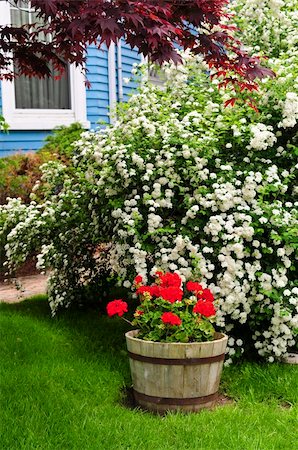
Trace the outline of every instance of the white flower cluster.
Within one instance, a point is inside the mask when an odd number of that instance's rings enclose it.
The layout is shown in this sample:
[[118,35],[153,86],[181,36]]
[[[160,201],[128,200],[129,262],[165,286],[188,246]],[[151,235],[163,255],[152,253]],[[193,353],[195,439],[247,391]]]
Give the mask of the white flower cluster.
[[283,108],[282,110],[283,118],[281,122],[279,122],[278,126],[284,128],[293,128],[296,124],[298,120],[298,97],[297,93],[292,92],[288,92],[286,95],[286,99],[283,103]]
[[[268,357],[269,362],[273,362],[275,357],[278,358],[287,352],[287,348],[295,345],[295,341],[292,330],[298,330],[298,286],[291,289],[285,289],[283,292],[285,302],[281,303],[277,302],[273,304],[269,300],[265,298],[264,303],[264,307],[272,310],[272,316],[269,328],[263,332],[256,330],[252,337],[255,341],[255,346],[258,350],[258,353],[262,356],[272,355]],[[290,314],[288,309],[283,305],[287,302],[293,306],[296,313],[295,315]]]
[[253,49],[259,52],[261,49],[267,56],[272,55],[276,56],[283,49],[290,47],[294,47],[297,42],[296,24],[297,18],[297,0],[237,0],[230,3],[229,7],[235,15],[236,24],[241,28],[241,35],[242,41]]
[[273,132],[273,127],[269,125],[261,124],[263,123],[259,123],[251,126],[252,138],[248,147],[249,149],[262,150],[266,150],[270,147],[272,147],[277,140],[276,136]]

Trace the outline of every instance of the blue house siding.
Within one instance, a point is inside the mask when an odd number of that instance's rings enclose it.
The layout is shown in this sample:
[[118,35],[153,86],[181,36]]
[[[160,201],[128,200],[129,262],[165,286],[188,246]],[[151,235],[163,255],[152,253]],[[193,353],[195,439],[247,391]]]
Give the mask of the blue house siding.
[[[121,43],[122,65],[122,81],[126,78],[132,78],[132,73],[131,73],[134,64],[139,64],[142,58],[140,54],[136,50],[132,50],[129,45],[122,40]],[[129,97],[132,93],[137,87],[137,83],[135,81],[131,81],[127,84],[123,82],[123,101],[127,101]],[[118,72],[116,76],[117,86],[117,91],[119,94]],[[118,63],[117,53],[116,56],[116,68]],[[117,98],[119,102],[119,97],[117,97]]]
[[[87,119],[90,123],[90,128],[94,129],[102,125],[97,122],[102,122],[109,123],[109,87],[108,64],[108,50],[105,48],[99,50],[93,45],[88,48],[87,69],[87,77],[91,84],[90,89],[86,88]],[[17,151],[27,152],[28,151],[36,150],[43,145],[43,139],[49,134],[49,130],[32,130],[25,131],[11,130],[8,134],[0,132],[0,157],[4,157]],[[131,78],[131,72],[134,63],[140,63],[141,57],[136,50],[132,50],[123,42],[121,43],[122,63],[122,78]],[[126,102],[129,94],[138,86],[134,81],[127,84],[123,83],[123,98]],[[117,65],[117,46],[115,46],[116,80],[116,90],[117,98],[119,101],[119,87]],[[0,84],[0,112],[2,109],[1,83]]]
[[49,131],[41,131],[37,130],[33,131],[25,131],[12,131],[7,134],[0,133],[0,157],[8,156],[14,152],[19,151],[26,152],[39,149],[42,145],[43,140],[49,133]]
[[108,116],[109,102],[109,90],[108,67],[108,50],[105,48],[99,50],[93,45],[88,48],[87,71],[87,78],[91,84],[90,88],[86,90],[87,118],[90,122],[91,129],[98,127],[98,122],[103,121],[107,123],[109,122]]
[[[49,131],[41,130],[29,131],[19,130],[13,130],[8,133],[4,133],[0,131],[0,157],[10,156],[11,154],[19,151],[26,152],[36,150],[41,147],[43,140],[49,133]],[[0,113],[2,110],[2,100],[1,81],[0,84]]]

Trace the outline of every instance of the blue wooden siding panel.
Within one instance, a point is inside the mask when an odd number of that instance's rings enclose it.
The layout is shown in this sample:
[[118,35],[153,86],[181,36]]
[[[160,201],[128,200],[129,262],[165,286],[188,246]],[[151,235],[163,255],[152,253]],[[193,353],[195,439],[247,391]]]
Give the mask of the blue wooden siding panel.
[[[103,126],[100,122],[108,123],[109,119],[108,115],[109,109],[108,57],[108,50],[105,48],[99,50],[93,45],[88,48],[87,71],[87,77],[91,84],[90,89],[86,88],[87,118],[90,123],[92,129]],[[32,151],[36,150],[42,146],[44,138],[49,134],[48,130],[21,131],[13,130],[8,133],[0,133],[0,157],[6,156],[17,151]],[[137,64],[142,60],[137,51],[133,50],[122,41],[122,78],[131,78],[131,72],[133,64]],[[134,80],[127,84],[123,83],[123,92],[125,102],[128,98],[128,95],[136,88],[137,84]],[[116,69],[117,94],[117,98],[119,98],[118,74]],[[2,108],[1,82],[0,84],[0,113]],[[116,51],[116,66],[117,68],[117,49]]]
[[108,53],[107,48],[97,49],[95,45],[91,45],[88,50],[87,69],[87,77],[91,84],[90,88],[86,90],[87,112],[87,119],[89,120],[92,129],[99,127],[98,123],[103,121],[107,123],[109,122],[108,114],[109,106],[108,58]]
[[[122,68],[123,93],[123,101],[127,101],[130,95],[136,90],[137,86],[137,82],[133,79],[134,77],[131,72],[134,66],[134,65],[138,65],[141,61],[141,56],[136,49],[131,49],[129,45],[123,40],[121,42]],[[118,79],[118,72],[116,77],[117,83],[117,91],[119,94]],[[129,83],[124,83],[123,79],[130,79]],[[116,68],[118,62],[116,54]]]
[[[36,150],[41,147],[43,140],[49,133],[48,131],[39,130],[35,131],[19,131],[11,131],[8,133],[4,133],[0,131],[0,157],[7,156],[19,151],[32,151]],[[1,82],[0,85],[0,114],[2,110],[2,105]]]

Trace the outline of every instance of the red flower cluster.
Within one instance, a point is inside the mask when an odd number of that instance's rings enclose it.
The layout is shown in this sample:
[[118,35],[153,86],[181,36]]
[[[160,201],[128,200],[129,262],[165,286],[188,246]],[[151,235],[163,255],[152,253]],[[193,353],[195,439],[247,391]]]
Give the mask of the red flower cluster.
[[[184,292],[184,285],[180,276],[175,273],[169,273],[157,272],[155,275],[155,282],[151,285],[147,286],[143,284],[143,279],[141,275],[136,276],[134,280],[134,288],[139,297],[141,304],[135,309],[133,321],[125,320],[132,325],[136,325],[139,330],[141,339],[150,339],[163,342],[168,342],[177,339],[177,342],[184,336],[180,337],[181,329],[185,334],[186,338],[199,340],[202,334],[202,340],[205,334],[209,340],[214,330],[212,323],[213,319],[216,313],[216,309],[213,303],[214,297],[210,290],[201,286],[198,282],[190,281],[186,283],[186,289]],[[107,312],[110,317],[116,315],[122,317],[128,310],[128,304],[120,299],[119,299],[111,302],[107,305]],[[210,322],[207,327],[205,323]]]
[[163,287],[175,287],[180,288],[181,286],[182,281],[180,277],[177,273],[171,273],[169,272],[165,274],[160,273],[162,272],[157,272],[157,275],[159,279],[159,284]]
[[159,286],[153,285],[151,286],[141,286],[137,289],[136,293],[139,295],[140,294],[149,293],[151,297],[159,297],[160,295],[159,290],[160,290]]
[[168,324],[174,326],[180,326],[182,323],[181,319],[175,314],[170,312],[166,312],[162,314],[161,319],[164,324]]
[[190,281],[186,283],[187,290],[193,292],[198,299],[198,301],[194,307],[193,312],[203,315],[207,317],[215,316],[216,310],[212,302],[214,301],[214,297],[212,293],[209,289],[204,289],[199,283]]
[[209,289],[203,289],[202,295],[201,293],[198,297],[198,298],[204,300],[208,302],[212,302],[214,301],[214,297],[212,293]]
[[[168,273],[164,274],[161,272],[156,272],[157,280],[157,284],[149,286],[139,286],[136,292],[138,295],[141,294],[149,293],[151,297],[160,297],[169,302],[173,303],[176,301],[181,301],[183,296],[183,290],[181,289],[181,285],[182,281],[179,275],[175,273]],[[135,277],[135,283],[138,278],[139,282],[139,277]]]
[[181,301],[183,296],[183,290],[179,288],[172,286],[168,287],[160,287],[159,290],[159,296],[163,298],[165,300],[171,302],[169,303],[173,303],[177,301]]
[[125,313],[128,311],[128,304],[120,299],[116,299],[116,300],[109,302],[107,306],[107,313],[109,317],[111,317],[115,315],[118,315],[120,318]]
[[195,305],[192,312],[200,314],[206,317],[210,317],[215,315],[216,311],[216,310],[212,302],[209,301],[199,300]]
[[190,281],[186,283],[186,287],[188,291],[190,291],[194,293],[198,299],[200,299],[204,300],[208,302],[212,302],[214,300],[214,296],[213,295],[209,289],[203,289],[203,288],[199,283]]
[[143,279],[144,278],[140,275],[137,275],[134,280],[134,283],[137,285],[141,283],[142,283]]
[[186,286],[187,290],[193,292],[197,293],[198,292],[203,291],[203,289],[201,285],[199,283],[191,281],[188,281],[186,284]]

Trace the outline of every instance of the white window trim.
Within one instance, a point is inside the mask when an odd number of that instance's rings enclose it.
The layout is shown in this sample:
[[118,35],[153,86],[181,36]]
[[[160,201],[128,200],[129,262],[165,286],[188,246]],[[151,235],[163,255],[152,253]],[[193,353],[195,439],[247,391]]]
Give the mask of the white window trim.
[[[87,119],[86,94],[86,89],[84,76],[79,68],[72,64],[69,68],[70,83],[71,101],[72,109],[16,109],[15,96],[14,81],[2,80],[1,84],[2,102],[2,113],[11,130],[50,130],[58,126],[64,125],[67,126],[74,122],[80,122],[84,128],[90,128],[90,123]],[[0,1],[0,25],[6,25],[10,23],[10,6],[8,2],[4,1]]]

